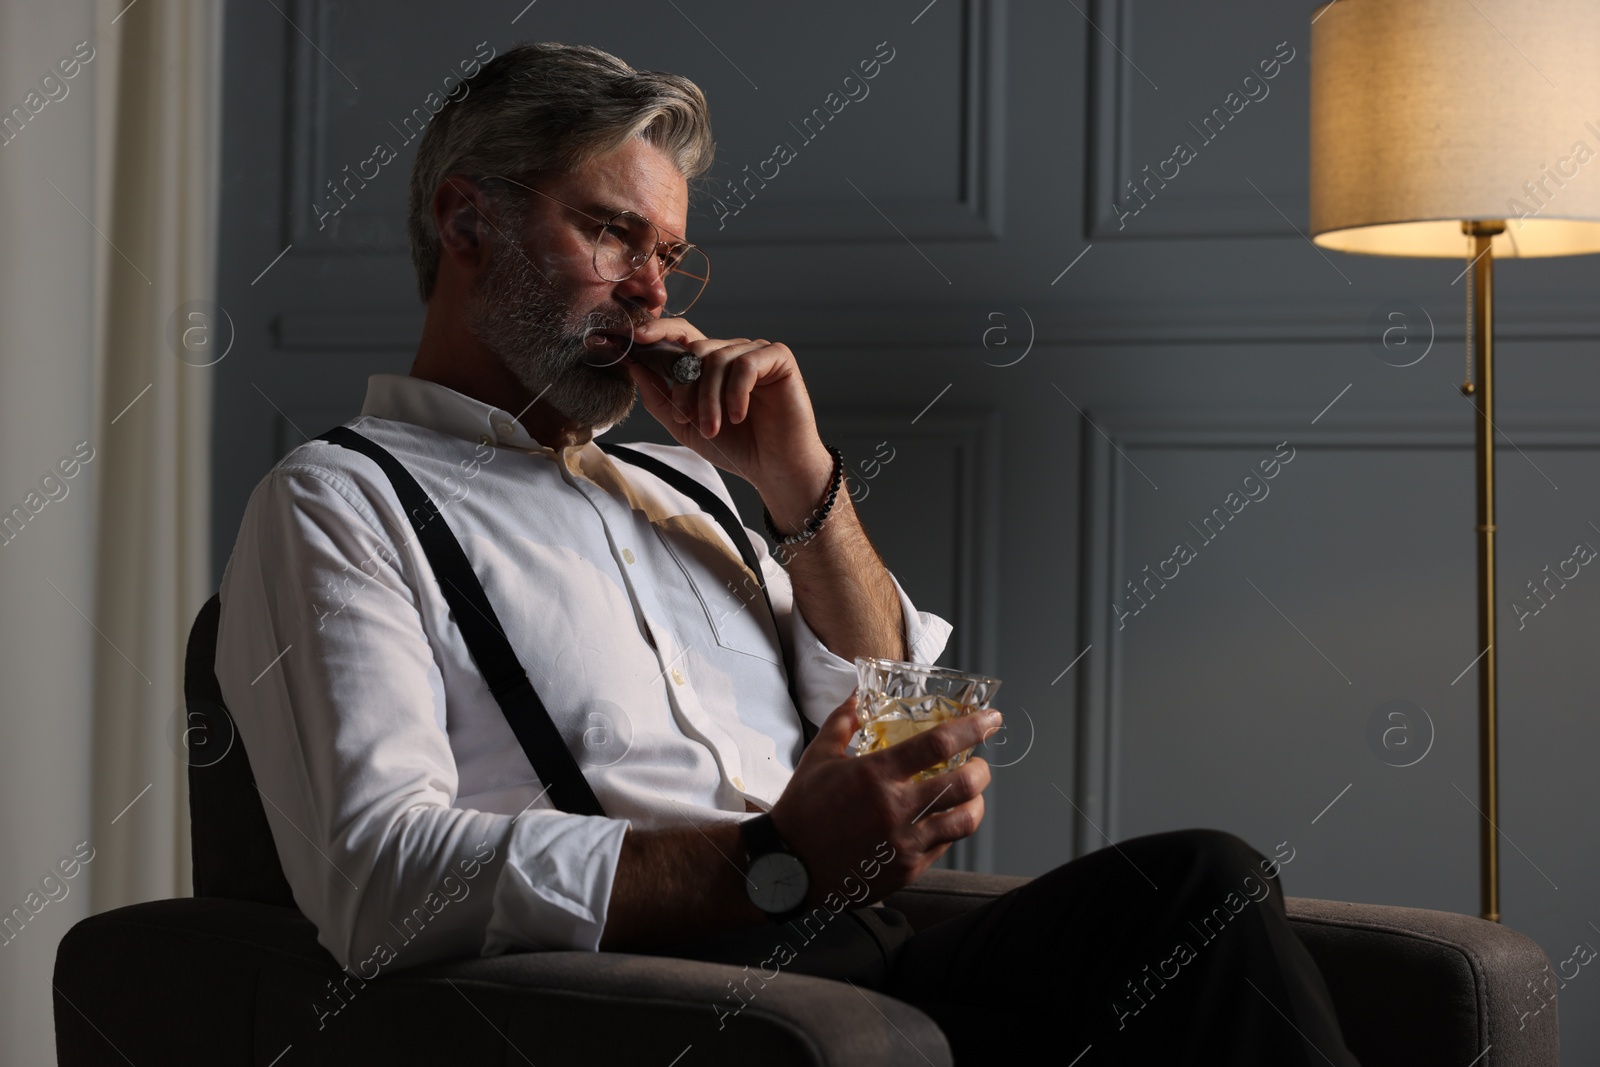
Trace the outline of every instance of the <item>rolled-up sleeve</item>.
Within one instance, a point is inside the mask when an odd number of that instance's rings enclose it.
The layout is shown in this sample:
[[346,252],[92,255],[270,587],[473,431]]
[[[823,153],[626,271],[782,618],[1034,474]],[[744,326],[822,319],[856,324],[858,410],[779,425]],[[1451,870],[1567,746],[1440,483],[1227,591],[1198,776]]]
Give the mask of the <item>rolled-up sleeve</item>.
[[[791,624],[795,687],[803,715],[819,726],[857,687],[857,674],[854,662],[832,652],[812,631],[801,610],[793,608]],[[891,575],[904,617],[904,633],[910,663],[933,664],[943,652],[953,628],[949,622],[934,614],[917,609],[896,578]],[[777,568],[776,560],[770,566]]]
[[286,462],[272,471],[253,493],[222,583],[216,674],[249,761],[295,902],[317,927],[319,940],[341,964],[368,978],[380,970],[517,949],[598,949],[627,820],[572,814],[532,805],[516,815],[453,807],[460,783],[447,732],[444,682],[425,628],[417,591],[435,580],[394,499],[315,465]]

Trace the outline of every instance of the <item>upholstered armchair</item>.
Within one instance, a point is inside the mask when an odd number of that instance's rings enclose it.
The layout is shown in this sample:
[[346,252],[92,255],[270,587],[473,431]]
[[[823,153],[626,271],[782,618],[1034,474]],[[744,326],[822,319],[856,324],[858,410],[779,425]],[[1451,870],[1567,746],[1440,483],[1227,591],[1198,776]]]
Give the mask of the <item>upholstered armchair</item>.
[[[523,953],[398,970],[333,999],[343,974],[292,900],[241,740],[233,735],[213,670],[220,600],[214,595],[198,616],[188,643],[185,687],[191,729],[204,731],[225,757],[190,761],[194,896],[126,906],[85,919],[70,929],[59,947],[54,977],[58,1062],[64,1067],[111,1064],[292,1066],[310,1064],[673,1064],[704,1064],[829,1067],[950,1065],[952,1053],[934,1022],[910,1004],[838,981],[791,974],[772,984],[720,1030],[714,1009],[742,970],[722,964],[611,952]],[[1424,910],[1289,898],[1288,914],[1329,982],[1347,1041],[1365,1067],[1477,1064],[1492,1045],[1496,1067],[1556,1067],[1559,1060],[1555,1003],[1533,1015],[1526,995],[1549,961],[1537,944],[1513,930],[1468,916]],[[1025,878],[934,870],[888,899],[920,930],[1025,882]]]

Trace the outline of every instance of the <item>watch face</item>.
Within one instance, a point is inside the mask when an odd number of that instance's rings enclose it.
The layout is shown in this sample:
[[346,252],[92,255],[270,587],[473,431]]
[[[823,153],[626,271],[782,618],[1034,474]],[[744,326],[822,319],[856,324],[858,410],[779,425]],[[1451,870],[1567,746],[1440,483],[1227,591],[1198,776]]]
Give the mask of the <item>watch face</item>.
[[747,892],[753,902],[764,911],[775,914],[781,914],[801,905],[810,886],[807,872],[797,857],[785,852],[770,852],[757,857],[751,864],[747,872]]

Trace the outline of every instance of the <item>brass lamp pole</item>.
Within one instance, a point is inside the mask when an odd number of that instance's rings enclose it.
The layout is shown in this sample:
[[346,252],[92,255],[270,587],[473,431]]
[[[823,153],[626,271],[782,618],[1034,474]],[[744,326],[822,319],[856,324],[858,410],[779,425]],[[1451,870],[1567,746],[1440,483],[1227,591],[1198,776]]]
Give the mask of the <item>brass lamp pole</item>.
[[1518,5],[1503,25],[1516,44],[1491,22],[1502,9],[1494,2],[1463,4],[1456,0],[1332,0],[1311,15],[1310,211],[1312,240],[1321,247],[1372,255],[1456,258],[1470,237],[1470,348],[1476,367],[1462,387],[1475,407],[1478,572],[1480,897],[1482,917],[1499,922],[1495,487],[1493,387],[1493,272],[1496,259],[1600,253],[1600,160],[1600,115],[1593,109],[1600,92],[1600,4],[1592,0],[1550,0]]
[[1496,619],[1496,551],[1494,425],[1493,416],[1493,237],[1506,229],[1501,221],[1462,222],[1462,229],[1473,238],[1471,269],[1472,280],[1471,345],[1475,375],[1462,385],[1462,392],[1473,399],[1478,415],[1474,425],[1477,492],[1479,640],[1483,652],[1479,672],[1479,778],[1482,819],[1480,826],[1480,897],[1482,918],[1499,922],[1497,718]]

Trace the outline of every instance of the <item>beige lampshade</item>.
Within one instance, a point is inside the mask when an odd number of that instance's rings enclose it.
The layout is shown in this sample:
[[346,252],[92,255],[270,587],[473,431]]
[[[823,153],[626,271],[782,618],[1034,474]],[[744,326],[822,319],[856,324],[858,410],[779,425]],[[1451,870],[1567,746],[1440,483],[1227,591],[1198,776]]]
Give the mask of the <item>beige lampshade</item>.
[[1506,230],[1492,241],[1496,259],[1600,252],[1600,0],[1336,0],[1314,11],[1311,38],[1310,215],[1312,239],[1320,246],[1355,253],[1407,256],[1463,257],[1468,247],[1462,220],[1505,220]]

